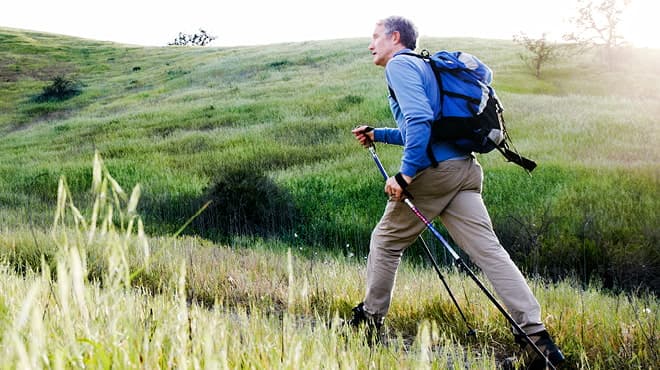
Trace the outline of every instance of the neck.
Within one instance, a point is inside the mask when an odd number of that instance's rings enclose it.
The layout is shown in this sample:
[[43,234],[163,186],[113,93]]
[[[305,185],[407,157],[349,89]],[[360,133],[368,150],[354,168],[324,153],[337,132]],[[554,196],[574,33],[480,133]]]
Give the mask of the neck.
[[400,45],[400,46],[395,47],[392,51],[387,60],[389,61],[390,60],[398,53],[402,50],[406,49],[408,49],[403,46]]

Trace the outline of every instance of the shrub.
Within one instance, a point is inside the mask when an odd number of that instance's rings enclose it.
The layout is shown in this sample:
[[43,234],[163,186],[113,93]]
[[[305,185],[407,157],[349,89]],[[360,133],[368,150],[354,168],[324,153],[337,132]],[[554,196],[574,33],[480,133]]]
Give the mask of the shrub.
[[36,101],[40,102],[49,101],[60,101],[68,99],[74,96],[79,95],[82,91],[79,82],[67,78],[63,76],[58,76],[53,79],[51,84],[44,87],[42,93],[36,97]]
[[283,230],[289,229],[294,225],[297,218],[297,213],[292,198],[289,193],[281,189],[268,177],[262,172],[250,167],[240,167],[242,168],[228,170],[209,187],[205,194],[200,200],[199,205],[211,201],[210,205],[198,218],[194,220],[191,226],[203,235],[214,236],[224,239],[233,235],[253,235],[268,236],[276,234],[282,234]]

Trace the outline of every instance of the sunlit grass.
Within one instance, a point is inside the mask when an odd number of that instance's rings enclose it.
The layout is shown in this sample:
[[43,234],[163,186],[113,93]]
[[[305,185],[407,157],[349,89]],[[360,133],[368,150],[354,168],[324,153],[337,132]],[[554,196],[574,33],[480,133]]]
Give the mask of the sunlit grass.
[[[57,209],[51,231],[0,232],[0,354],[0,368],[142,367],[151,368],[403,368],[468,368],[495,369],[503,357],[516,352],[507,324],[494,306],[469,278],[452,270],[442,271],[471,324],[479,332],[475,340],[465,336],[466,327],[433,272],[405,260],[399,272],[393,304],[386,326],[386,341],[369,347],[364,332],[340,324],[363,294],[365,262],[350,253],[342,257],[317,251],[305,253],[303,245],[276,246],[260,240],[245,240],[252,248],[231,248],[196,238],[147,238],[138,213],[139,185],[129,195],[117,184],[97,155],[93,168],[93,213],[85,218],[70,196],[64,178],[59,183]],[[651,368],[657,361],[659,305],[656,296],[604,293],[597,285],[582,286],[569,279],[555,284],[533,278],[530,285],[542,306],[544,321],[566,353],[570,368]]]

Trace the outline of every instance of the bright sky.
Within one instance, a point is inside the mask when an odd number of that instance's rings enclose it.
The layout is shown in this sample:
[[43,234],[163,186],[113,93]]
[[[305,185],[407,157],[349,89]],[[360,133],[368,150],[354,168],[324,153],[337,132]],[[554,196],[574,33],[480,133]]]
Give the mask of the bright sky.
[[[370,37],[376,20],[392,15],[400,15],[410,18],[418,26],[421,36],[444,37],[461,36],[486,38],[511,39],[513,34],[523,31],[531,37],[538,37],[545,32],[551,37],[559,38],[571,27],[568,19],[575,16],[577,0],[473,0],[457,1],[421,0],[220,0],[6,0],[0,12],[0,27],[6,27],[40,31],[124,43],[151,46],[163,46],[174,39],[179,32],[196,33],[200,28],[217,37],[212,46],[252,45],[327,39]],[[627,40],[636,46],[660,48],[660,0],[633,0],[624,15],[621,32]]]

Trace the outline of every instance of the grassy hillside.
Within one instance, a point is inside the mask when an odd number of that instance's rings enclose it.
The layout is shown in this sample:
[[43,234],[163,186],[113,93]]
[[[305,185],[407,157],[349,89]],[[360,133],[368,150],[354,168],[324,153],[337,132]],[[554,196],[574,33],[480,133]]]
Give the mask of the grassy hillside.
[[[355,124],[392,125],[381,68],[373,67],[366,49],[369,40],[342,40],[234,48],[143,48],[0,28],[0,260],[0,367],[191,368],[494,368],[516,348],[505,321],[472,282],[448,267],[445,274],[469,320],[480,331],[476,339],[465,338],[465,325],[414,245],[404,259],[387,325],[388,345],[369,348],[358,334],[337,324],[361,298],[364,281],[364,259],[370,232],[385,206],[381,178],[368,155],[349,134]],[[650,50],[630,50],[616,70],[607,71],[591,54],[551,65],[539,81],[518,60],[520,49],[510,42],[468,39],[428,39],[421,46],[431,49],[459,49],[474,53],[491,66],[516,148],[540,164],[531,177],[493,153],[479,158],[486,171],[484,196],[503,244],[528,274],[547,323],[575,369],[652,368],[657,364],[658,322],[658,126],[654,120],[660,112],[660,53]],[[62,101],[39,98],[58,76],[73,83],[78,92]],[[400,149],[380,144],[378,152],[390,172],[396,171]],[[200,214],[178,235],[179,229],[202,208]],[[640,288],[619,293],[606,288]],[[432,244],[433,251],[442,259],[442,249]],[[556,278],[570,276],[553,282],[533,274]],[[92,162],[97,150],[104,162]]]
[[[370,158],[351,138],[350,129],[357,124],[392,125],[381,68],[373,67],[366,49],[369,40],[342,40],[234,48],[144,48],[4,29],[0,34],[0,97],[0,221],[9,230],[50,225],[58,178],[64,174],[75,197],[88,198],[91,181],[90,160],[97,149],[114,177],[125,186],[142,185],[141,212],[151,235],[174,233],[209,200],[213,202],[184,232],[231,244],[236,235],[255,234],[364,256],[369,234],[384,205],[381,180]],[[501,240],[524,269],[557,277],[573,273],[586,282],[595,277],[610,287],[646,285],[658,290],[658,147],[659,130],[655,120],[660,112],[659,53],[652,50],[629,50],[616,70],[607,71],[591,53],[548,66],[541,81],[534,78],[517,56],[522,50],[508,41],[465,39],[422,39],[422,48],[460,50],[475,53],[495,70],[495,85],[506,109],[506,118],[517,149],[540,163],[532,178],[494,153],[479,158],[486,170],[485,197]],[[62,101],[37,99],[58,75],[77,83],[81,93]],[[399,148],[379,146],[381,157],[392,174],[398,167]]]

